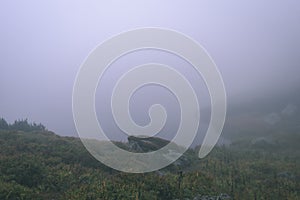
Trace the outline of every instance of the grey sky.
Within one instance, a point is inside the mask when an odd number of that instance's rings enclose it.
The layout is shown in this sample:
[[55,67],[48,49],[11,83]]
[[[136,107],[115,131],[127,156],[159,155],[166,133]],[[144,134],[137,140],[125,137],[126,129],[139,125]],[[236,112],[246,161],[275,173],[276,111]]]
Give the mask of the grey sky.
[[300,83],[300,1],[296,0],[276,1],[272,0],[232,1],[177,1],[173,0],[163,1],[152,0],[148,1],[76,1],[72,0],[64,1],[59,0],[39,1],[30,0],[26,1],[2,0],[0,6],[0,115],[10,122],[19,118],[25,118],[45,124],[49,129],[65,135],[75,135],[72,117],[71,102],[72,89],[76,74],[81,64],[88,54],[95,46],[114,35],[133,28],[152,26],[174,29],[188,35],[196,40],[206,48],[218,66],[223,76],[229,98],[233,102],[264,95],[270,95],[296,88]]

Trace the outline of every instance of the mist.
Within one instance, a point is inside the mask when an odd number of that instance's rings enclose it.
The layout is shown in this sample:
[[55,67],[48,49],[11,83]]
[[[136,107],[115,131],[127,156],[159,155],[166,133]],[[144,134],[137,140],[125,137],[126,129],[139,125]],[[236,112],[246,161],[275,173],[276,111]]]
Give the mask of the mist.
[[[269,126],[287,115],[292,115],[299,110],[300,68],[300,2],[296,0],[280,1],[195,1],[152,1],[142,2],[137,0],[128,2],[122,1],[101,2],[97,1],[41,1],[0,1],[0,8],[0,116],[11,122],[17,119],[26,119],[42,123],[49,129],[61,135],[77,136],[72,115],[72,91],[76,75],[83,61],[95,47],[114,35],[127,30],[144,27],[159,27],[177,30],[191,37],[204,46],[217,65],[224,80],[228,99],[228,115],[229,121],[235,117],[253,113],[262,113],[263,119]],[[195,74],[191,67],[175,56],[162,52],[146,51],[133,54],[115,63],[100,84],[96,96],[98,118],[112,134],[110,138],[122,141],[125,137],[111,120],[107,101],[102,99],[113,85],[113,80],[121,75],[122,71],[141,63],[154,62],[166,63],[174,67],[187,76],[198,95],[203,113],[200,132],[206,130],[209,119],[209,96],[201,76]],[[160,136],[170,138],[178,126],[180,112],[177,101],[171,93],[156,86],[149,86],[138,91],[133,97],[131,104],[132,116],[138,124],[145,125],[149,120],[147,109],[152,103],[160,103],[165,106],[170,116]],[[228,124],[224,124],[227,131]]]

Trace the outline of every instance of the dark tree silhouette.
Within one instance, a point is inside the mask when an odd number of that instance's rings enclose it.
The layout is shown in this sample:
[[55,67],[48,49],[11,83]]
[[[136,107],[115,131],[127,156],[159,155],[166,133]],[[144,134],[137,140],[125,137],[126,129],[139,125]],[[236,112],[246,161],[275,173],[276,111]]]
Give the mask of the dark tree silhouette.
[[1,118],[0,119],[0,129],[5,130],[18,130],[26,132],[35,131],[44,131],[46,130],[45,126],[40,123],[38,124],[34,123],[36,122],[30,123],[28,121],[28,119],[17,120],[12,124],[8,124],[5,119]]
[[5,119],[1,118],[0,119],[0,129],[2,129],[6,130],[10,127],[9,126]]

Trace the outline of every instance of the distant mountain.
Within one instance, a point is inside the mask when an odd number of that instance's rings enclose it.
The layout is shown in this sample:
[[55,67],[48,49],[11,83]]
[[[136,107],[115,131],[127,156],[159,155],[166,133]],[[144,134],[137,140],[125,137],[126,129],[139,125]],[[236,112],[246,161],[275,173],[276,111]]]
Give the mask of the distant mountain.
[[244,139],[253,140],[263,137],[267,137],[270,139],[273,135],[275,141],[277,136],[284,138],[284,136],[291,137],[287,135],[300,135],[300,95],[299,91],[293,91],[285,94],[248,100],[242,103],[232,103],[228,105],[228,112],[224,129],[223,130],[222,137],[232,141]]

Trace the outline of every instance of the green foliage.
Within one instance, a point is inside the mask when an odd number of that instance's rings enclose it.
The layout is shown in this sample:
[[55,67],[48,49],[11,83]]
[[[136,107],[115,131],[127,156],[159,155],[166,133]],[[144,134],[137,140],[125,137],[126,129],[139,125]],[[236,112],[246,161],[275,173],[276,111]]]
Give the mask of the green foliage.
[[2,129],[6,130],[10,127],[9,126],[5,119],[1,118],[0,119],[0,129]]
[[0,199],[5,200],[27,200],[36,199],[34,194],[35,193],[33,190],[18,184],[13,182],[4,182],[0,181]]
[[[241,141],[227,147],[216,147],[206,158],[199,160],[194,150],[189,150],[186,156],[194,162],[183,169],[176,167],[168,167],[158,172],[142,174],[127,174],[110,169],[94,159],[86,150],[78,138],[62,137],[48,131],[40,131],[26,132],[10,130],[1,130],[0,135],[0,199],[89,199],[93,200],[128,199],[156,200],[187,199],[192,199],[197,196],[216,197],[223,193],[227,194],[234,199],[300,199],[300,171],[298,147],[287,149],[280,145],[274,147],[273,145],[263,148],[257,147],[246,141]],[[177,170],[183,170],[182,175]],[[285,145],[289,138],[285,138]]]
[[36,124],[35,122],[31,123],[29,123],[27,119],[23,120],[17,120],[12,124],[8,124],[5,119],[1,118],[0,119],[0,130],[17,130],[26,132],[35,131],[44,131],[46,130],[45,126],[40,123],[41,124]]
[[0,168],[2,173],[6,175],[2,177],[4,180],[10,182],[15,182],[21,185],[28,187],[34,187],[38,186],[39,182],[43,181],[44,177],[44,168],[42,164],[37,162],[40,160],[33,157],[29,157],[26,155],[23,156],[13,157],[6,157],[5,159],[1,159],[0,162]]

